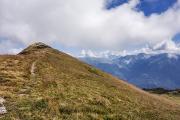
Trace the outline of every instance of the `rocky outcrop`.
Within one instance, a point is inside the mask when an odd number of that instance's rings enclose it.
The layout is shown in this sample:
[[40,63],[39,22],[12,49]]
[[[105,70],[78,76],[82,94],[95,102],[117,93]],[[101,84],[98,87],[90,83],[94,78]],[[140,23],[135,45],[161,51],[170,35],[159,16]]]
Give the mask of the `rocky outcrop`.
[[39,42],[37,43],[35,43],[31,45],[25,49],[21,52],[19,54],[23,55],[21,54],[27,54],[38,51],[49,48],[51,48],[51,47],[43,43]]

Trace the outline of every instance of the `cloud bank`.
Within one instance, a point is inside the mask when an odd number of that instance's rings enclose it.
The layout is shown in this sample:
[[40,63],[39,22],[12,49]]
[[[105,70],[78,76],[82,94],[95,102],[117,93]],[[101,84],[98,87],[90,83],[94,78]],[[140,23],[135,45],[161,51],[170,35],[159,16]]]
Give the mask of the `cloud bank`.
[[147,54],[149,55],[153,55],[166,53],[170,56],[173,56],[180,55],[180,43],[176,44],[172,41],[166,40],[168,41],[163,41],[153,46],[149,46],[147,45],[139,49],[134,50],[130,51],[125,50],[119,51],[109,51],[109,50],[97,52],[98,51],[89,50],[91,49],[87,50],[82,50],[79,56],[77,57],[83,57],[81,58],[85,57],[98,58],[106,58],[113,59],[115,57],[131,55],[137,55],[141,53]]
[[27,45],[33,42],[39,41],[51,44],[57,42],[64,46],[71,47],[75,47],[83,49],[102,50],[118,51],[127,50],[133,50],[141,48],[147,45],[154,46],[154,45],[163,41],[171,41],[174,35],[180,32],[180,0],[171,8],[165,12],[161,14],[153,14],[147,17],[141,12],[137,12],[134,7],[138,4],[139,0],[133,0],[118,7],[110,10],[105,9],[105,0],[36,0],[0,0],[0,52],[3,53],[8,49],[16,52],[19,48],[20,50],[19,44],[23,45]]

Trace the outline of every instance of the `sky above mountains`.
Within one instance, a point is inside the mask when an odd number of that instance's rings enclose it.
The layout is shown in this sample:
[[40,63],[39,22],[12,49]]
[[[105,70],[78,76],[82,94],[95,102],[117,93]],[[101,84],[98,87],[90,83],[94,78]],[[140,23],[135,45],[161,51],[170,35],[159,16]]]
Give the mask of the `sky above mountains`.
[[[177,3],[178,0],[139,0],[139,1],[136,5],[134,9],[138,10],[136,11],[141,11],[143,12],[145,16],[150,16],[152,14],[157,13],[155,14],[160,14],[164,12],[174,5],[176,3]],[[111,9],[119,7],[119,6],[129,2],[131,0],[108,0],[107,5],[106,3],[106,8],[109,9]]]
[[11,53],[16,53],[21,50],[26,46],[34,42],[43,42],[56,48],[74,55],[78,55],[81,51],[92,50],[97,52],[102,51],[133,51],[145,48],[148,46],[153,47],[161,43],[170,43],[168,49],[174,49],[174,44],[178,44],[180,40],[180,0],[45,0],[33,0],[29,1],[19,0],[0,0],[0,54]]

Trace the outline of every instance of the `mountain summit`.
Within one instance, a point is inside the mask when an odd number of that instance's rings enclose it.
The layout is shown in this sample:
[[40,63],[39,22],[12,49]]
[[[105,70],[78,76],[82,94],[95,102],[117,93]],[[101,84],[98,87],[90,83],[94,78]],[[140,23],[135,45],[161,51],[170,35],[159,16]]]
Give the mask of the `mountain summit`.
[[38,43],[35,43],[31,45],[25,49],[21,52],[18,54],[27,54],[31,52],[43,50],[48,48],[52,48],[51,47],[41,42],[36,42]]
[[30,46],[17,55],[4,55],[0,56],[0,97],[5,100],[4,107],[7,109],[7,113],[0,116],[0,119],[19,119],[28,120],[33,119],[37,120],[64,119],[77,119],[81,120],[96,119],[131,120],[129,119],[138,120],[161,120],[159,119],[168,120],[180,120],[180,105],[174,102],[161,97],[150,94],[139,89],[129,84],[80,61],[79,60],[59,51],[52,48],[42,43],[37,43]]

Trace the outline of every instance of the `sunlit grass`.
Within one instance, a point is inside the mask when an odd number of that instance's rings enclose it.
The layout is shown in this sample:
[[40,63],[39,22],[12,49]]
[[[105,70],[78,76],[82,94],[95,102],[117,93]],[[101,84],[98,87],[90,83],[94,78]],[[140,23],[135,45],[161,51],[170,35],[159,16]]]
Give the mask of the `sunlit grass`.
[[[102,120],[100,119],[109,120],[172,120],[176,120],[180,119],[180,106],[174,102],[158,96],[149,94],[112,76],[105,73],[63,53],[59,53],[58,51],[47,48],[48,49],[28,53],[27,50],[25,55],[11,56],[0,56],[0,96],[4,97],[6,100],[5,106],[7,107],[8,113],[0,118],[7,120],[11,119],[36,120],[68,119],[70,120],[75,119],[94,120],[92,119]],[[32,79],[30,70],[31,66],[34,61],[36,61],[35,71],[35,75]]]

